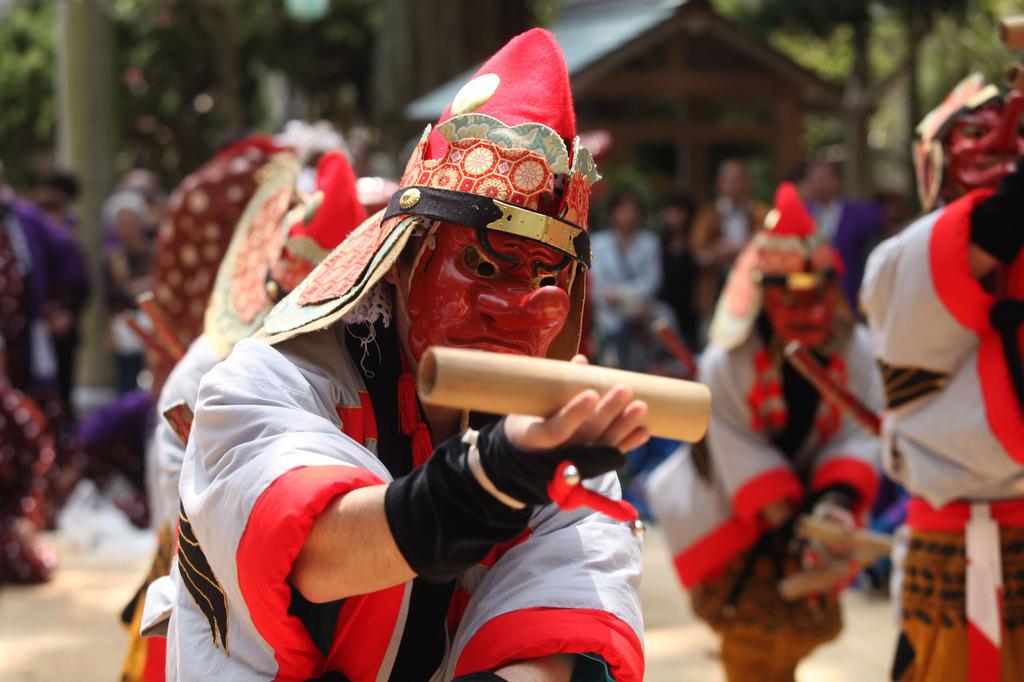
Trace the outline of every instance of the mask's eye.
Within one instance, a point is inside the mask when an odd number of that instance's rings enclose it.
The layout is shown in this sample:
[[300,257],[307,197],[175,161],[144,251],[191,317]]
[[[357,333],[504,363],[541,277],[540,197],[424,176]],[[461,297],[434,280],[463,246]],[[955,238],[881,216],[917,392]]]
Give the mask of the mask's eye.
[[551,286],[557,286],[558,282],[557,278],[552,275],[547,275],[539,279],[538,283],[538,287]]
[[985,135],[985,129],[976,125],[966,125],[960,131],[962,136],[969,138],[979,138]]
[[470,244],[465,246],[462,252],[463,261],[467,269],[481,277],[486,278],[492,278],[498,274],[498,268],[494,263],[486,259],[475,245]]

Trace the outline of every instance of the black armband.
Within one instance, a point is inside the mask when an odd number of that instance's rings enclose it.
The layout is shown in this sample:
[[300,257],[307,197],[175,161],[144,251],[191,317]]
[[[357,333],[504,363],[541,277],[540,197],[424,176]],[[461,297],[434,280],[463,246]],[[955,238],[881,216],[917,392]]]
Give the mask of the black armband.
[[1015,260],[1024,244],[1024,173],[1022,164],[1019,160],[1017,168],[1002,180],[996,192],[990,197],[976,206],[971,215],[970,236],[971,242],[1004,264],[1009,265]]
[[487,476],[501,492],[529,504],[540,505],[550,502],[547,491],[547,487],[560,463],[566,460],[571,461],[578,469],[583,479],[589,479],[617,469],[625,463],[624,455],[614,447],[603,445],[570,445],[542,452],[524,452],[512,445],[505,434],[503,421],[480,430],[477,442],[480,452],[480,461]]
[[468,448],[457,435],[441,444],[426,464],[391,483],[386,490],[384,505],[389,528],[402,555],[413,570],[420,576],[432,582],[445,583],[457,578],[464,570],[483,559],[494,545],[512,540],[527,526],[533,507],[514,509],[500,502],[479,484],[470,469],[466,455]]

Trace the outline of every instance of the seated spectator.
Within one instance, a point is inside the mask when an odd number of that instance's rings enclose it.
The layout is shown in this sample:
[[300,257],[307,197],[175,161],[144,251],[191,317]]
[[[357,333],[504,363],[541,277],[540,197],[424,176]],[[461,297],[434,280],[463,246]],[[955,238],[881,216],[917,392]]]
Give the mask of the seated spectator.
[[626,369],[640,370],[646,367],[647,355],[636,341],[646,335],[645,326],[649,319],[651,308],[662,281],[660,244],[656,235],[643,229],[644,210],[636,192],[624,188],[612,196],[609,202],[609,228],[595,234],[592,241],[593,266],[590,272],[596,331],[608,363]]
[[684,340],[693,349],[697,343],[697,314],[694,308],[694,288],[696,280],[696,262],[690,247],[690,230],[695,208],[690,196],[679,194],[667,197],[660,210],[663,282],[658,298],[670,306]]
[[739,159],[728,159],[719,166],[716,182],[717,200],[701,207],[695,219],[691,235],[691,248],[699,268],[694,299],[697,311],[703,317],[709,317],[713,309],[726,275],[739,252],[753,234],[762,226],[767,210],[763,204],[753,199],[749,174],[746,164]]
[[147,206],[143,198],[135,192],[119,192],[108,199],[104,207],[104,222],[112,228],[117,243],[105,255],[104,270],[106,285],[106,302],[111,318],[111,336],[115,353],[118,393],[123,394],[136,388],[138,375],[145,366],[144,347],[128,326],[125,316],[134,316],[140,324],[147,324],[136,308],[135,300],[138,295],[151,289],[151,278],[153,245],[146,233]]
[[880,205],[873,201],[853,201],[844,197],[842,176],[837,164],[821,160],[811,163],[808,167],[804,188],[809,209],[822,234],[828,239],[842,258],[845,270],[840,276],[841,286],[851,309],[858,310],[857,298],[868,254],[881,238],[884,215]]

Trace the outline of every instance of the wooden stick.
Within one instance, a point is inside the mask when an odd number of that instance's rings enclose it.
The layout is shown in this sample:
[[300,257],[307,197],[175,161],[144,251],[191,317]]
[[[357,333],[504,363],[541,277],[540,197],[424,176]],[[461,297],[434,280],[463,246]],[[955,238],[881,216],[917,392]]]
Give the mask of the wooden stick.
[[794,601],[806,596],[830,591],[836,588],[851,576],[851,570],[849,564],[843,561],[836,561],[811,569],[787,576],[778,582],[777,588],[781,596],[788,601]]
[[1016,15],[1004,19],[999,22],[998,29],[999,38],[1004,47],[1009,50],[1017,49],[1024,46],[1024,15]]
[[181,357],[175,357],[167,347],[139,325],[137,321],[129,314],[124,316],[124,320],[127,325],[146,347],[159,355],[166,361],[172,364],[176,364]]
[[1024,65],[1017,64],[1008,68],[1004,78],[1007,85],[1011,89],[1024,91]]
[[873,435],[878,436],[881,430],[881,420],[876,414],[845,388],[837,384],[811,353],[798,341],[792,341],[783,349],[787,359],[802,376],[816,388],[824,399],[847,414]]
[[137,297],[136,301],[139,307],[150,319],[158,336],[172,353],[180,358],[184,356],[186,348],[179,338],[151,292],[144,292]]
[[179,400],[171,405],[163,411],[162,415],[182,444],[186,446],[189,437],[194,416],[193,412],[184,400]]
[[811,516],[802,516],[797,523],[797,537],[850,548],[854,550],[864,559],[863,563],[871,563],[876,559],[891,554],[893,542],[890,536],[875,532],[857,529],[848,529],[838,523]]
[[690,377],[697,376],[697,362],[683,340],[679,337],[664,318],[660,317],[651,322],[651,328],[661,341],[664,346],[676,360],[680,362]]
[[465,349],[432,347],[425,352],[420,361],[418,376],[418,390],[423,401],[430,404],[497,414],[526,414],[546,417],[553,414],[578,393],[592,388],[603,394],[618,383],[632,386],[637,398],[647,402],[649,410],[644,425],[652,435],[678,440],[696,442],[704,436],[710,419],[710,393],[706,386],[698,383],[589,365],[582,365],[561,361]]

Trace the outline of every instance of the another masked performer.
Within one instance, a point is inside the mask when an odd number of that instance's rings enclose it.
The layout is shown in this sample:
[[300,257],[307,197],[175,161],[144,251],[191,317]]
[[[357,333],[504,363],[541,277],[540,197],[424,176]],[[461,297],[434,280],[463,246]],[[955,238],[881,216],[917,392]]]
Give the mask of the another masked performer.
[[[107,408],[110,418],[88,420],[82,424],[82,439],[96,455],[96,473],[103,474],[133,462],[137,470],[145,451],[145,484],[152,525],[158,529],[158,551],[145,581],[121,616],[131,632],[122,680],[163,680],[165,656],[163,639],[142,640],[138,635],[147,584],[169,572],[177,520],[176,482],[166,486],[160,469],[166,457],[161,448],[167,441],[183,452],[183,445],[170,433],[160,413],[153,415],[156,397],[170,391],[175,394],[168,377],[184,348],[189,348],[178,372],[192,385],[183,392],[192,404],[202,372],[187,370],[188,365],[210,367],[219,359],[207,343],[196,340],[203,332],[204,315],[220,266],[240,220],[259,183],[258,176],[276,154],[285,151],[266,136],[250,135],[219,150],[213,158],[185,178],[173,192],[160,223],[154,260],[154,303],[165,328],[150,330],[151,342],[147,352],[147,366],[153,377],[153,390],[129,393]],[[134,423],[135,429],[120,428],[119,423]],[[164,504],[168,488],[174,497]],[[120,462],[113,458],[117,452],[124,453]],[[180,463],[181,455],[170,458]],[[170,342],[160,332],[172,336]]]
[[14,196],[4,184],[2,166],[0,166],[0,332],[7,344],[7,375],[11,385],[28,396],[41,409],[48,424],[47,428],[56,440],[57,457],[49,471],[44,513],[46,524],[52,526],[61,505],[77,479],[84,462],[70,422],[67,406],[62,401],[57,385],[57,369],[51,329],[65,293],[88,290],[88,277],[80,249],[70,236],[53,225],[38,207]]
[[784,359],[783,346],[795,340],[812,350],[834,380],[870,407],[881,408],[881,386],[865,330],[854,325],[837,282],[838,256],[817,231],[792,185],[781,185],[764,227],[741,253],[722,293],[711,328],[711,342],[702,358],[699,375],[714,395],[711,423],[706,440],[676,454],[651,474],[648,493],[656,517],[664,524],[679,577],[690,593],[695,612],[721,636],[721,657],[728,680],[793,681],[797,664],[820,644],[835,637],[842,628],[837,593],[840,586],[818,595],[787,602],[779,593],[776,583],[806,566],[807,554],[793,540],[793,518],[807,512],[849,524],[873,502],[877,480],[878,440],[828,402]]
[[44,524],[44,512],[50,477],[49,472],[55,462],[56,446],[43,412],[27,395],[13,387],[7,376],[3,337],[0,335],[0,587],[5,583],[37,583],[49,580],[56,566],[56,554],[38,535]]
[[942,103],[923,118],[917,128],[913,152],[919,198],[924,212],[928,212],[955,199],[972,190],[985,187],[993,189],[1012,168],[1018,156],[1024,153],[1024,139],[1020,126],[1021,111],[1024,107],[1024,94],[1014,91],[1004,97],[996,86],[987,82],[981,74],[973,74],[964,79],[950,92]]
[[[1010,680],[1024,677],[1024,509],[1021,482],[1024,471],[1024,363],[1020,357],[1024,335],[1024,263],[1021,222],[1024,211],[1024,179],[1018,166],[995,189],[978,189],[924,217],[877,248],[868,262],[862,295],[876,353],[883,368],[888,407],[883,430],[883,459],[889,473],[912,493],[908,514],[910,534],[901,595],[902,631],[894,662],[894,680]],[[1014,165],[1005,158],[1019,147],[1020,92],[1008,96],[999,127],[1016,142],[1002,147],[993,164],[982,161],[984,148],[975,156],[976,172],[994,176],[989,186]]]
[[[536,29],[512,40],[461,90],[435,130],[424,135],[388,208],[359,226],[265,319],[268,341],[245,339],[202,382],[180,484],[179,596],[170,621],[168,675],[183,680],[226,674],[242,679],[427,680],[438,671],[441,678],[501,679],[516,667],[550,680],[610,673],[618,680],[641,680],[644,671],[638,598],[639,546],[627,526],[582,508],[567,513],[548,503],[547,486],[562,459],[573,460],[596,489],[617,496],[616,469],[624,451],[647,439],[639,425],[647,407],[620,386],[601,396],[585,391],[549,420],[514,416],[467,430],[460,412],[425,408],[417,401],[412,373],[428,345],[450,345],[569,359],[577,349],[589,251],[585,226],[590,186],[598,177],[588,152],[574,142],[574,116],[564,58],[550,33]],[[287,207],[283,200],[265,206],[280,216]]]

